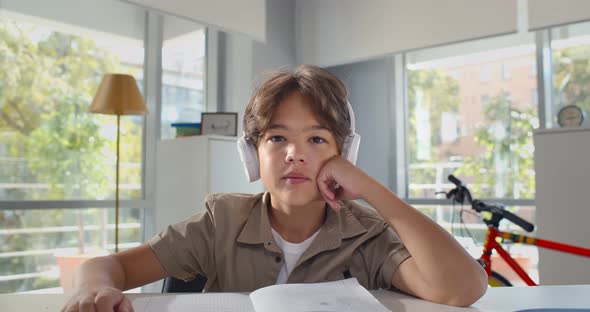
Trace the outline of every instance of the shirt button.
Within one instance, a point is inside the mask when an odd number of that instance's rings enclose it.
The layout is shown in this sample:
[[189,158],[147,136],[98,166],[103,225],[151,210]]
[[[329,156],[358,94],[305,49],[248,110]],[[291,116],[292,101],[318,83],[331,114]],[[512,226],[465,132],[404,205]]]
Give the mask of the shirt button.
[[275,262],[279,263],[280,261],[281,263],[281,257],[280,256],[276,256],[275,258]]

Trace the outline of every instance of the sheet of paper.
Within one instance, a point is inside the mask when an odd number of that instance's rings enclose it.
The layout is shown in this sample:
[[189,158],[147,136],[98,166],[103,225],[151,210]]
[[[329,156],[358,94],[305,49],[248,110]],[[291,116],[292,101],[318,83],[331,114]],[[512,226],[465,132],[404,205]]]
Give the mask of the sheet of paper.
[[256,312],[272,312],[276,311],[295,312],[309,312],[350,311],[383,312],[387,312],[391,311],[384,306],[363,287],[358,282],[355,278],[347,279],[333,282],[304,284],[284,284],[271,286],[259,289],[250,294],[251,299]]
[[160,295],[153,295],[148,297],[132,298],[132,303],[133,307],[136,312],[162,312],[166,311],[185,312],[193,312],[197,311],[201,312],[255,312],[252,304],[247,294],[229,293],[198,293],[200,294]]

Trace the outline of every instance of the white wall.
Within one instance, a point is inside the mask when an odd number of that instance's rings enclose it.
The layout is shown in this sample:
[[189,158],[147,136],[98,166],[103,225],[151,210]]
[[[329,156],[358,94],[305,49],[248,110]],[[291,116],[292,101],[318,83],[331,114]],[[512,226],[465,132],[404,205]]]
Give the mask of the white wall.
[[[534,135],[535,152],[536,208],[537,237],[582,247],[590,249],[590,228],[587,223],[590,218],[590,204],[588,198],[590,175],[590,167],[588,163],[590,156],[590,128],[580,128],[576,129],[552,129],[536,131]],[[539,275],[540,283],[544,285],[569,284],[590,284],[590,258],[581,257],[539,248]]]
[[253,50],[253,70],[255,74],[260,72],[278,68],[287,65],[291,65],[295,64],[295,22],[294,13],[295,5],[293,0],[272,0],[267,2],[267,30],[267,42],[254,41]]
[[239,112],[239,130],[241,134],[243,112],[253,91],[261,72],[276,69],[285,65],[295,64],[294,33],[294,0],[274,0],[266,2],[267,20],[267,42],[260,42],[239,34],[225,34],[220,36],[221,44],[219,59],[220,65],[219,69],[220,73],[219,82],[220,88],[219,111]]
[[391,158],[394,154],[393,138],[391,134],[395,126],[392,109],[394,100],[390,91],[393,86],[393,61],[389,59],[381,59],[329,68],[329,70],[343,81],[349,90],[349,98],[355,114],[356,131],[361,137],[357,165],[371,176],[386,186],[391,186],[393,182],[394,162]]
[[220,35],[219,76],[218,86],[220,95],[218,109],[220,111],[239,113],[239,125],[238,132],[241,133],[241,129],[243,113],[251,93],[253,77],[253,40],[244,36],[232,34],[224,34]]

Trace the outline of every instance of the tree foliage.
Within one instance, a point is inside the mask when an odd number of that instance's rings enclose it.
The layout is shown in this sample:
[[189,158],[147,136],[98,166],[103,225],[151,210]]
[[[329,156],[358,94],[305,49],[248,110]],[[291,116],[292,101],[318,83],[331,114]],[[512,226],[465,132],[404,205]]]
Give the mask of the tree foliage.
[[[458,112],[460,102],[459,95],[460,87],[456,80],[439,70],[435,69],[425,69],[423,70],[414,70],[408,71],[408,98],[410,105],[408,105],[408,110],[410,135],[408,137],[408,144],[410,159],[411,163],[419,161],[416,159],[417,151],[417,139],[416,130],[424,125],[419,124],[416,115],[416,110],[418,100],[423,109],[429,112],[429,118],[430,128],[435,130],[431,132],[431,143],[433,146],[441,144],[441,138],[440,131],[436,131],[441,128],[441,121],[443,112]],[[439,155],[433,155],[429,158],[434,158]],[[419,92],[422,96],[417,96]]]
[[586,114],[590,114],[590,45],[583,45],[572,47],[554,51],[553,55],[554,73],[554,97],[560,105],[575,104],[584,110]]
[[475,139],[478,145],[483,147],[483,152],[475,156],[465,156],[463,165],[454,173],[463,177],[469,178],[473,181],[470,186],[477,196],[482,197],[509,198],[529,198],[534,197],[534,173],[532,131],[538,123],[535,111],[531,106],[523,110],[514,107],[509,99],[503,95],[497,95],[484,107],[484,113],[486,117],[486,123],[477,128],[475,135]]

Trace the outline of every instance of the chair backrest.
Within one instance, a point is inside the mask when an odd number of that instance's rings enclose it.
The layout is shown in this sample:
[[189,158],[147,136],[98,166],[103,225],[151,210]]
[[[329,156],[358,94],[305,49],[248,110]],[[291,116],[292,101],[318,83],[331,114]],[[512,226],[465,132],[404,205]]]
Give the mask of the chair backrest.
[[197,275],[194,279],[186,282],[180,279],[175,278],[170,276],[164,279],[164,281],[162,289],[162,293],[188,293],[203,292],[207,279],[204,275]]

